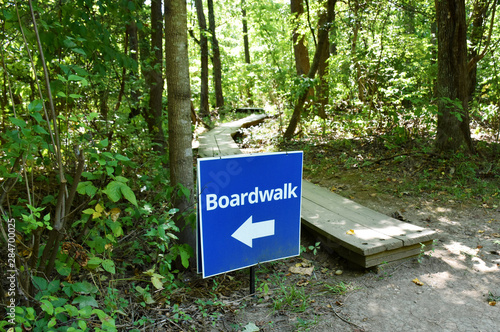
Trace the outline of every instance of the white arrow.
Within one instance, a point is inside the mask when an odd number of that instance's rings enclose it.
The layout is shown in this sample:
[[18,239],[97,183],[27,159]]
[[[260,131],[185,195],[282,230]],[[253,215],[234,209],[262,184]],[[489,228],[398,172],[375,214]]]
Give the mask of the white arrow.
[[274,235],[274,226],[275,220],[269,220],[256,223],[252,223],[252,215],[232,234],[232,237],[248,246],[252,248],[253,240],[259,238]]

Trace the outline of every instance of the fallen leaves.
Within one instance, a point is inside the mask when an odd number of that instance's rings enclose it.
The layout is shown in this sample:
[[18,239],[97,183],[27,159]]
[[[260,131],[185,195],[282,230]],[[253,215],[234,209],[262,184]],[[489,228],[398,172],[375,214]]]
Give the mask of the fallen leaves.
[[296,266],[291,266],[289,269],[290,272],[295,274],[308,275],[312,275],[314,268],[311,263],[310,261],[304,260],[301,262],[294,265]]
[[425,284],[422,282],[417,278],[416,278],[412,280],[412,282],[419,286],[423,286]]
[[354,230],[351,229],[347,231],[346,234],[349,235],[354,235],[355,234]]

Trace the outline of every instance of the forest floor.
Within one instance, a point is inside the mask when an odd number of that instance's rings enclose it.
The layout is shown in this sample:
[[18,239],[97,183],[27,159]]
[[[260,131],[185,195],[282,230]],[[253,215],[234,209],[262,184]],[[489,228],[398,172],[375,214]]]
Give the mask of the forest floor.
[[[500,203],[499,196],[500,180],[498,155],[492,147],[478,159],[444,159],[424,153],[413,145],[402,148],[370,139],[333,141],[331,137],[303,138],[299,143],[273,146],[271,150],[304,150],[304,178],[377,211],[419,226],[435,230],[439,234],[433,249],[422,253],[417,257],[368,269],[357,267],[318,243],[314,236],[303,231],[301,244],[304,250],[300,257],[263,264],[257,268],[256,295],[249,296],[249,277],[247,269],[203,280],[196,278],[189,285],[189,289],[173,297],[171,303],[178,303],[175,316],[168,318],[170,328],[205,331],[471,331],[500,331],[500,299]],[[241,146],[245,152],[262,152],[272,146],[261,133],[273,128],[248,129],[246,138],[240,139]],[[481,166],[471,171],[471,162]]]

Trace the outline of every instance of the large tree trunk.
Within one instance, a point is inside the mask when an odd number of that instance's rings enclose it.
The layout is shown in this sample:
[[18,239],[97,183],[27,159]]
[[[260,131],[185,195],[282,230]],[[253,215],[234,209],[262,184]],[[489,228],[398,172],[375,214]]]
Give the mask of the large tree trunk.
[[152,58],[150,68],[144,72],[149,89],[150,97],[149,102],[149,106],[145,111],[144,117],[147,123],[149,132],[155,144],[153,150],[164,154],[166,149],[166,143],[162,125],[163,121],[163,110],[162,99],[163,89],[162,66],[163,53],[162,42],[163,21],[162,14],[162,4],[161,0],[151,0],[151,49],[153,54],[149,54]]
[[222,89],[222,67],[221,63],[219,46],[218,41],[216,37],[216,32],[215,17],[213,5],[213,0],[207,0],[208,7],[209,23],[209,27],[211,32],[212,38],[212,49],[213,55],[212,59],[213,63],[213,73],[215,88],[216,104],[216,108],[222,108],[224,105],[224,101]]
[[177,216],[178,226],[181,230],[180,238],[181,242],[186,243],[195,249],[196,238],[194,226],[188,223],[187,215],[192,209],[194,189],[193,158],[191,142],[192,138],[190,113],[191,112],[189,68],[187,34],[187,13],[185,0],[166,0],[165,6],[166,34],[166,68],[168,103],[169,154],[170,160],[170,180],[173,185],[179,185],[189,190],[190,198],[183,195],[175,195],[175,207],[179,209]]
[[[329,13],[328,17],[325,24],[319,28],[318,39],[318,43],[310,69],[307,75],[308,79],[314,79],[315,76],[320,64],[320,60],[322,55],[322,51],[329,45],[329,33],[330,25],[327,23],[332,21],[331,13]],[[300,119],[304,104],[308,96],[308,91],[303,91],[300,95],[296,104],[295,104],[293,113],[288,126],[285,132],[283,137],[286,139],[291,139],[295,132],[297,126],[300,121]],[[330,9],[331,6],[336,0],[328,0],[328,6]]]
[[468,87],[467,50],[465,10],[465,0],[435,0],[438,31],[438,64],[437,87],[438,109],[436,148],[440,151],[446,151],[453,152],[465,143],[471,152],[473,150],[470,132],[468,108]]
[[203,4],[202,0],[195,0],[195,3],[199,27],[200,29],[200,40],[201,62],[201,77],[200,100],[200,105],[199,114],[202,118],[210,115],[209,108],[208,81],[208,63],[209,57],[208,46],[207,29],[206,20],[203,8]]

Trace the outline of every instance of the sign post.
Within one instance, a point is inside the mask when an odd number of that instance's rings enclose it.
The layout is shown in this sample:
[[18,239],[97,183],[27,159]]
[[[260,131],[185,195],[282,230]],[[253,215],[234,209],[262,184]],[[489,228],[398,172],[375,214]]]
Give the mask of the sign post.
[[198,243],[198,270],[202,273],[204,278],[270,261],[300,255],[300,214],[302,186],[302,152],[287,152],[250,155],[240,155],[217,158],[198,158]]

